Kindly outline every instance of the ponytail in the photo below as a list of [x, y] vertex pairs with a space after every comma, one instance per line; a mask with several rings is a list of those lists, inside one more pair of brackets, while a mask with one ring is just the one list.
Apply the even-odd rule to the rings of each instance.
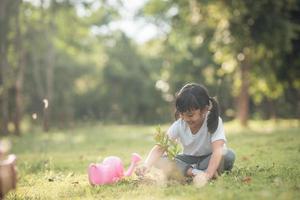
[[208, 130], [212, 135], [215, 132], [218, 126], [219, 118], [219, 107], [217, 102], [214, 98], [210, 97], [209, 96], [210, 108], [210, 112], [208, 116], [207, 123]]

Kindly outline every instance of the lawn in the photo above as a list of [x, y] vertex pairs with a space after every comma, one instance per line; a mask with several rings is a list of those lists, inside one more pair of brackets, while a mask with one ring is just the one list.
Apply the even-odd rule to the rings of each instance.
[[[49, 133], [43, 133], [39, 131], [29, 131], [20, 138], [11, 138], [13, 145], [12, 152], [18, 156], [18, 182], [17, 189], [6, 196], [7, 199], [144, 199], [186, 199], [190, 200], [197, 199], [300, 199], [300, 134], [299, 121], [275, 122], [259, 122], [250, 123], [250, 129], [242, 129], [234, 123], [227, 123], [225, 128], [228, 141], [228, 146], [235, 150], [237, 157], [232, 173], [224, 174], [216, 180], [211, 182], [203, 188], [197, 188], [190, 184], [182, 184], [172, 181], [162, 184], [158, 182], [147, 182], [138, 180], [136, 176], [125, 179], [115, 184], [93, 187], [89, 185], [87, 177], [87, 168], [89, 163], [100, 161], [105, 157], [111, 155], [116, 155], [122, 158], [126, 167], [130, 164], [131, 152], [138, 152], [144, 159], [154, 142], [152, 137], [156, 126], [118, 125], [86, 124], [66, 130], [54, 130]], [[162, 127], [166, 129], [167, 125]]]

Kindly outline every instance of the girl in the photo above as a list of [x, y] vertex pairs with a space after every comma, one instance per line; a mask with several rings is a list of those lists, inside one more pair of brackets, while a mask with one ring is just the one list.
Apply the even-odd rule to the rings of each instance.
[[[176, 167], [184, 176], [193, 177], [194, 181], [200, 180], [202, 185], [212, 178], [217, 176], [218, 172], [221, 173], [225, 170], [231, 170], [235, 159], [235, 155], [234, 152], [226, 147], [226, 140], [224, 132], [222, 119], [219, 116], [218, 104], [215, 99], [209, 96], [206, 88], [199, 84], [191, 83], [184, 86], [176, 95], [176, 102], [175, 100], [176, 111], [175, 115], [177, 119], [170, 127], [167, 132], [169, 138], [180, 142], [183, 148], [183, 153], [176, 156], [175, 161]], [[164, 151], [159, 145], [155, 145], [148, 155], [144, 163], [144, 167], [138, 169], [137, 174], [143, 174], [153, 166], [164, 169], [166, 165], [166, 157], [163, 156]], [[174, 169], [170, 171], [174, 174]]]

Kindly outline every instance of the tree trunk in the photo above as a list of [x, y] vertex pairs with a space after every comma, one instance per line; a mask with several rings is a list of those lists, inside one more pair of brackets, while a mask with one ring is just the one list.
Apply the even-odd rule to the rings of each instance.
[[47, 106], [44, 105], [44, 109], [43, 110], [44, 114], [43, 121], [43, 125], [44, 131], [48, 132], [49, 130], [49, 123], [51, 116], [51, 112], [53, 96], [53, 78], [54, 68], [55, 56], [52, 38], [52, 34], [54, 34], [54, 23], [53, 19], [55, 16], [55, 2], [52, 2], [50, 14], [50, 20], [48, 26], [47, 37], [49, 42], [48, 45], [48, 51], [46, 57], [46, 94]]
[[269, 115], [268, 117], [273, 120], [276, 120], [277, 118], [276, 110], [275, 101], [272, 99], [268, 98], [267, 100], [268, 108], [268, 115]]
[[49, 47], [47, 57], [46, 68], [47, 66], [46, 73], [46, 95], [47, 105], [47, 107], [45, 102], [44, 104], [44, 131], [49, 131], [49, 120], [51, 115], [51, 111], [53, 95], [53, 77], [54, 59], [54, 51], [53, 47], [51, 43], [49, 43]]
[[239, 94], [237, 100], [238, 100], [237, 105], [237, 117], [241, 124], [241, 125], [246, 127], [247, 125], [249, 114], [249, 96], [250, 76], [250, 67], [249, 58], [247, 57], [245, 57], [241, 64], [241, 85]]
[[7, 80], [6, 75], [8, 67], [7, 55], [8, 35], [9, 24], [8, 20], [8, 16], [9, 12], [7, 11], [8, 5], [9, 2], [5, 0], [0, 0], [0, 53], [0, 84], [1, 90], [0, 94], [1, 112], [1, 133], [5, 135], [9, 134], [8, 133], [8, 124], [9, 120], [8, 111], [8, 91]]
[[15, 115], [14, 119], [15, 131], [16, 136], [21, 134], [20, 125], [22, 117], [22, 101], [23, 103], [22, 96], [23, 85], [24, 75], [24, 70], [25, 65], [24, 60], [24, 54], [22, 46], [22, 42], [20, 26], [20, 21], [19, 8], [20, 4], [18, 4], [16, 19], [16, 50], [18, 59], [17, 66], [17, 72], [15, 86]]

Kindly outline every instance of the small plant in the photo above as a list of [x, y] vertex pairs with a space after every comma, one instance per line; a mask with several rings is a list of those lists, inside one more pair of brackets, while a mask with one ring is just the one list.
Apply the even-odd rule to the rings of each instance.
[[156, 129], [156, 133], [154, 135], [154, 139], [157, 145], [161, 146], [165, 151], [166, 152], [169, 159], [174, 160], [175, 156], [180, 152], [180, 148], [178, 144], [174, 141], [170, 139], [169, 138], [167, 134], [161, 130], [160, 126], [159, 125]]

